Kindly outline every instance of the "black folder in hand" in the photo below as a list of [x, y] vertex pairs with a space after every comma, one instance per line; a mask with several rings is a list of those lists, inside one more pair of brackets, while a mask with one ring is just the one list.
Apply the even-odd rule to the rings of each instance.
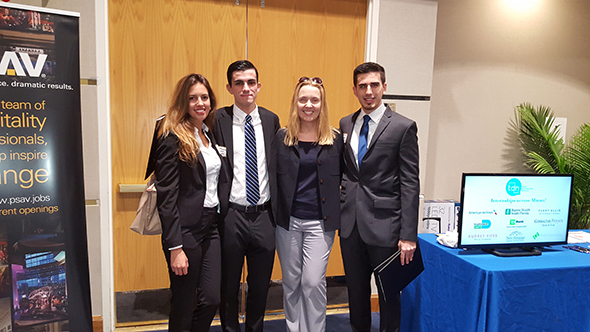
[[374, 269], [376, 285], [381, 290], [386, 303], [388, 298], [393, 298], [423, 271], [424, 268], [419, 246], [418, 242], [414, 254], [413, 259], [409, 264], [401, 265], [400, 260], [400, 250], [397, 251], [380, 264]]

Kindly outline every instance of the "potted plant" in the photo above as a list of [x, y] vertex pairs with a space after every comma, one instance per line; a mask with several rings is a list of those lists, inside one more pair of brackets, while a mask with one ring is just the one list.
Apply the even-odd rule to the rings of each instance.
[[515, 108], [515, 120], [510, 122], [513, 128], [517, 133], [521, 149], [526, 158], [525, 165], [534, 171], [541, 174], [554, 173], [569, 173], [574, 174], [569, 222], [570, 229], [583, 229], [590, 228], [590, 124], [584, 123], [566, 144], [560, 136], [560, 126], [554, 126], [555, 118], [554, 114], [549, 107], [542, 106], [534, 107], [527, 103], [522, 103]]

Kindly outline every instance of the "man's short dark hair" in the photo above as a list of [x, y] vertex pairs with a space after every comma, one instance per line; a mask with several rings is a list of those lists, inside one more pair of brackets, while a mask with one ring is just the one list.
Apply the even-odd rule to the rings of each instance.
[[256, 79], [258, 82], [258, 72], [256, 68], [250, 61], [246, 60], [238, 60], [229, 65], [227, 72], [228, 85], [232, 86], [232, 83], [233, 73], [237, 71], [244, 71], [250, 69], [254, 69], [256, 74]]
[[353, 76], [353, 80], [354, 86], [356, 86], [358, 81], [358, 75], [363, 74], [371, 73], [374, 72], [378, 72], [380, 75], [382, 85], [383, 83], [384, 85], [386, 80], [385, 73], [385, 68], [380, 65], [376, 63], [372, 62], [366, 62], [364, 63], [359, 65], [354, 69]]

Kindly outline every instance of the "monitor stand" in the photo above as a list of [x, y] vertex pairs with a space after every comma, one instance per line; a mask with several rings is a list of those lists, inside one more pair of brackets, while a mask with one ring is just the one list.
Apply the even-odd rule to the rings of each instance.
[[497, 256], [504, 257], [530, 256], [537, 256], [543, 253], [539, 250], [532, 247], [518, 247], [516, 248], [496, 248], [482, 249], [483, 251]]

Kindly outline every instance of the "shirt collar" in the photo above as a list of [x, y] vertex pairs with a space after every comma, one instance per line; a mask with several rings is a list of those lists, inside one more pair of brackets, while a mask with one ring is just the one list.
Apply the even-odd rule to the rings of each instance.
[[[201, 128], [202, 132], [207, 133], [209, 132], [209, 130], [208, 126], [204, 123], [203, 123]], [[199, 134], [198, 129], [199, 128], [195, 127], [195, 136], [198, 137], [199, 137]]]
[[[234, 116], [238, 123], [242, 124], [245, 123], [245, 118], [247, 114], [243, 111], [236, 105], [234, 103], [233, 108], [233, 112]], [[255, 108], [250, 114], [252, 118], [252, 121], [255, 121], [259, 119], [259, 116], [258, 107], [256, 104]]]
[[364, 115], [368, 115], [369, 115], [370, 119], [376, 123], [378, 123], [383, 115], [385, 111], [386, 108], [383, 102], [377, 109], [368, 114], [361, 107], [361, 111], [359, 115], [359, 119], [363, 119]]

